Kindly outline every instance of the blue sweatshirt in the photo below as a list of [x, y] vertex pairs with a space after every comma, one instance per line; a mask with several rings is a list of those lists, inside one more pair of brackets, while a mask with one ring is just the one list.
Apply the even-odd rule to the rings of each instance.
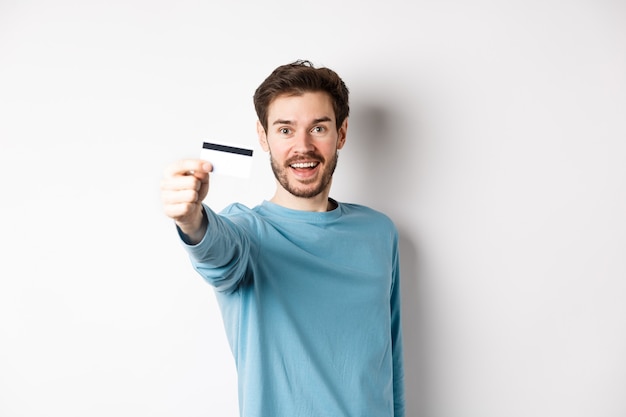
[[194, 267], [205, 280], [215, 288], [227, 335], [237, 368], [240, 416], [248, 417], [404, 417], [404, 400], [398, 248], [398, 232], [388, 217], [364, 206], [340, 203], [335, 210], [320, 213], [293, 210], [268, 202], [251, 209], [237, 203], [228, 207], [218, 215], [205, 206], [209, 225], [203, 240], [196, 245], [185, 245]]

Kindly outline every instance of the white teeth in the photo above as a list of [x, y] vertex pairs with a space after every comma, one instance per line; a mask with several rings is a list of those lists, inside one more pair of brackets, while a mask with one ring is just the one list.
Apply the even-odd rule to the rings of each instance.
[[300, 163], [297, 163], [291, 164], [291, 167], [296, 168], [312, 168], [316, 166], [317, 166], [318, 163], [316, 162], [304, 162]]

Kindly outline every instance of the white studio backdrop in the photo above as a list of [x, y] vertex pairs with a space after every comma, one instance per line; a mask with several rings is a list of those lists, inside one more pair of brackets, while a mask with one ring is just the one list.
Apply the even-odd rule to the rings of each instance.
[[217, 209], [235, 200], [252, 206], [272, 196], [274, 185], [267, 158], [256, 144], [252, 92], [274, 67], [301, 58], [336, 69], [350, 87], [352, 109], [347, 145], [341, 152], [332, 195], [338, 200], [364, 203], [385, 212], [395, 220], [401, 233], [408, 417], [623, 417], [626, 407], [626, 3], [608, 0], [484, 1], [291, 2], [109, 1], [105, 2], [0, 0], [0, 243], [0, 417], [73, 416], [236, 416], [236, 374], [212, 291], [191, 268], [170, 223], [161, 212], [158, 189], [163, 168], [177, 158], [198, 156], [203, 138], [247, 144], [256, 150], [252, 180], [214, 178], [207, 202]]

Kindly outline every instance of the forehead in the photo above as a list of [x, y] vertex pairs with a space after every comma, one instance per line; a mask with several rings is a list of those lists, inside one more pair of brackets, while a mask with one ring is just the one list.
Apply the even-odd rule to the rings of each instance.
[[325, 92], [306, 92], [301, 94], [283, 94], [276, 97], [270, 104], [268, 108], [268, 122], [271, 123], [276, 120], [304, 121], [308, 120], [319, 119], [325, 117], [335, 119], [334, 110], [332, 100], [329, 94]]

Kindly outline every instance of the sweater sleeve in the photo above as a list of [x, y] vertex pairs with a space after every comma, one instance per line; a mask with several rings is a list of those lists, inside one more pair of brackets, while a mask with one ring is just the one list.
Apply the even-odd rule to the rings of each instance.
[[404, 372], [402, 335], [401, 322], [401, 305], [400, 274], [398, 248], [398, 241], [397, 237], [394, 247], [393, 285], [391, 295], [391, 314], [392, 336], [393, 374], [394, 410], [394, 417], [405, 417], [405, 412]]
[[249, 238], [241, 226], [224, 217], [213, 212], [208, 206], [204, 206], [208, 221], [207, 230], [202, 240], [197, 245], [190, 245], [182, 242], [190, 258], [193, 267], [203, 278], [219, 292], [230, 293], [236, 290], [246, 274], [251, 245]]

